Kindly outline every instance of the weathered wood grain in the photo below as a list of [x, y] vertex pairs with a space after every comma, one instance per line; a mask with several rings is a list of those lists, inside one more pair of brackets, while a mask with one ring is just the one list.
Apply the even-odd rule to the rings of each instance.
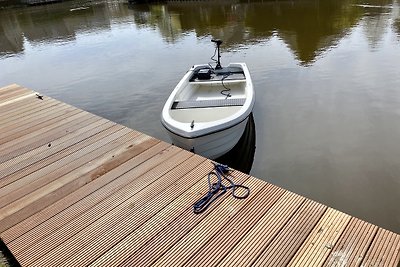
[[381, 266], [400, 267], [400, 235], [383, 229], [278, 187], [237, 171], [232, 172], [235, 182], [249, 186], [251, 191], [249, 198], [239, 200], [226, 193], [201, 214], [193, 214], [192, 205], [208, 191], [207, 175], [213, 168], [212, 161], [48, 97], [38, 98], [35, 92], [15, 84], [0, 89], [0, 238], [22, 266], [267, 266], [271, 267], [286, 266]]

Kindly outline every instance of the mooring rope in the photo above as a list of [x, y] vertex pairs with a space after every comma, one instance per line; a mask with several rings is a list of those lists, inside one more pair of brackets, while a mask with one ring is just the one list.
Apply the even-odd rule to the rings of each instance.
[[[194, 213], [201, 213], [207, 209], [213, 202], [225, 193], [230, 189], [232, 189], [231, 193], [233, 197], [239, 199], [243, 199], [248, 197], [250, 193], [250, 188], [243, 185], [235, 184], [231, 178], [234, 178], [230, 174], [231, 170], [228, 166], [213, 162], [214, 166], [214, 170], [208, 174], [208, 185], [209, 189], [207, 194], [196, 202], [193, 206]], [[236, 194], [236, 188], [242, 188], [247, 191], [244, 195], [240, 196]], [[212, 175], [217, 177], [217, 182], [211, 184], [211, 179]], [[223, 179], [227, 180], [231, 185], [227, 186], [222, 183]]]

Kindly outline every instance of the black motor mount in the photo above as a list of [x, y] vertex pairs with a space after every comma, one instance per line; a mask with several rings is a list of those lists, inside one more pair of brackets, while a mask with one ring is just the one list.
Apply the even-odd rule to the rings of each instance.
[[216, 43], [217, 47], [217, 58], [218, 56], [217, 64], [215, 68], [216, 69], [220, 69], [222, 68], [220, 62], [220, 45], [222, 44], [222, 40], [218, 39], [213, 39], [210, 41]]

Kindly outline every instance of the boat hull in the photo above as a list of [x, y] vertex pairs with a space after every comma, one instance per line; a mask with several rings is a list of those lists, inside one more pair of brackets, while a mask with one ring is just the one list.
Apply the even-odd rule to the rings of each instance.
[[[162, 111], [161, 122], [168, 132], [174, 145], [211, 159], [215, 159], [223, 155], [232, 149], [239, 141], [244, 131], [255, 101], [254, 91], [249, 71], [245, 63], [230, 63], [228, 66], [218, 70], [211, 69], [209, 64], [198, 65], [194, 65], [184, 76], [175, 88], [167, 100]], [[199, 74], [207, 71], [212, 72], [211, 76], [206, 79], [200, 78]]]
[[246, 127], [248, 119], [247, 117], [246, 119], [239, 123], [231, 127], [215, 132], [194, 138], [186, 138], [169, 131], [168, 132], [173, 144], [184, 149], [188, 150], [205, 157], [211, 159], [215, 159], [227, 153], [237, 144], [241, 137]]

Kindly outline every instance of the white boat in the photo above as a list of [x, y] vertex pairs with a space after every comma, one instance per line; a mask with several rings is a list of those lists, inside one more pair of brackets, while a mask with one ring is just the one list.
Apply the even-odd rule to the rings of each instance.
[[218, 63], [214, 69], [210, 64], [195, 65], [186, 73], [170, 95], [163, 108], [161, 119], [163, 126], [167, 129], [173, 144], [182, 148], [211, 159], [218, 158], [232, 149], [242, 136], [255, 101], [255, 95], [249, 71], [245, 63], [232, 63], [225, 67], [221, 67], [219, 60], [219, 49], [220, 41], [216, 41], [218, 49]]

